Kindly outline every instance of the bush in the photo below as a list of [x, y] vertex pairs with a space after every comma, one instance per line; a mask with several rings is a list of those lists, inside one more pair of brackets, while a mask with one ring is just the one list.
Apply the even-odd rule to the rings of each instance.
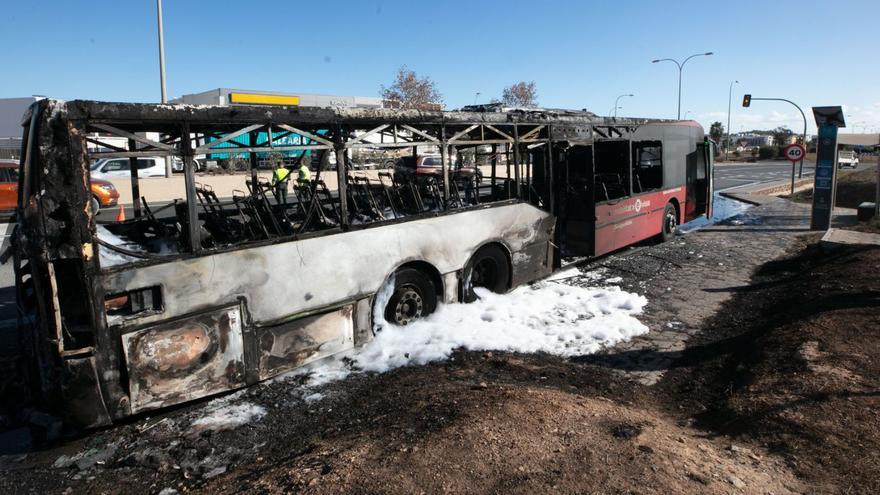
[[775, 146], [761, 146], [758, 151], [758, 157], [761, 159], [771, 159], [777, 156], [777, 151]]

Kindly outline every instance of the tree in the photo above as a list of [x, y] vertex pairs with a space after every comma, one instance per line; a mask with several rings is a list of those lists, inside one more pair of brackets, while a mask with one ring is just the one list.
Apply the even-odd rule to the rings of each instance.
[[399, 68], [395, 77], [394, 83], [390, 87], [381, 86], [380, 92], [383, 98], [389, 102], [392, 106], [409, 109], [438, 110], [442, 108], [442, 97], [436, 87], [436, 83], [428, 77], [419, 78], [415, 72], [410, 70], [404, 65]]
[[716, 143], [721, 143], [721, 140], [724, 134], [724, 127], [722, 123], [718, 121], [711, 123], [709, 134], [711, 139]]
[[791, 130], [784, 126], [780, 126], [771, 131], [774, 139], [774, 145], [779, 146], [784, 146], [788, 145], [792, 135], [793, 134]]
[[521, 81], [505, 88], [502, 94], [502, 101], [504, 105], [515, 107], [537, 107], [537, 96], [536, 85], [534, 81], [528, 82]]

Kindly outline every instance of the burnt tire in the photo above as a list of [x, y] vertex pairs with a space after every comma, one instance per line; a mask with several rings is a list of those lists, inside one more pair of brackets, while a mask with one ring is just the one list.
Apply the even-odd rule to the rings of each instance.
[[668, 240], [673, 236], [678, 224], [678, 217], [676, 209], [672, 203], [668, 203], [664, 210], [660, 235], [659, 237], [661, 242], [664, 242]]
[[511, 270], [507, 257], [502, 249], [494, 244], [479, 249], [471, 258], [463, 270], [461, 294], [461, 300], [468, 303], [475, 301], [477, 298], [474, 287], [483, 287], [495, 293], [505, 293], [509, 288], [510, 274]]
[[384, 309], [385, 320], [396, 325], [406, 325], [418, 319], [433, 313], [437, 305], [437, 292], [432, 282], [426, 274], [413, 268], [403, 268], [394, 273], [394, 287], [393, 292]]

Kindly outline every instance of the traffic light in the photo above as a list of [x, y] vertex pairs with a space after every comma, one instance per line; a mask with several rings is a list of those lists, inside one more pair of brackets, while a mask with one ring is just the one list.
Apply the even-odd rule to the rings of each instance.
[[745, 94], [743, 97], [742, 106], [745, 107], [749, 107], [750, 105], [751, 99], [751, 95], [749, 94]]

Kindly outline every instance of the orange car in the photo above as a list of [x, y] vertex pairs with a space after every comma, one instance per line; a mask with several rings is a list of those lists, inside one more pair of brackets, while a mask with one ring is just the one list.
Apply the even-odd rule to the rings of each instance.
[[120, 195], [118, 191], [111, 182], [104, 180], [95, 178], [91, 178], [91, 184], [92, 204], [94, 213], [98, 213], [101, 207], [109, 207], [116, 206]]
[[[14, 162], [0, 162], [0, 211], [7, 212], [15, 210], [17, 206], [18, 172], [19, 168], [19, 164]], [[119, 192], [111, 182], [105, 180], [92, 178], [91, 181], [91, 189], [93, 210], [96, 214], [103, 207], [109, 207], [116, 206], [119, 198]]]
[[17, 206], [18, 170], [19, 164], [15, 162], [6, 161], [0, 163], [0, 210], [5, 212], [15, 210]]

